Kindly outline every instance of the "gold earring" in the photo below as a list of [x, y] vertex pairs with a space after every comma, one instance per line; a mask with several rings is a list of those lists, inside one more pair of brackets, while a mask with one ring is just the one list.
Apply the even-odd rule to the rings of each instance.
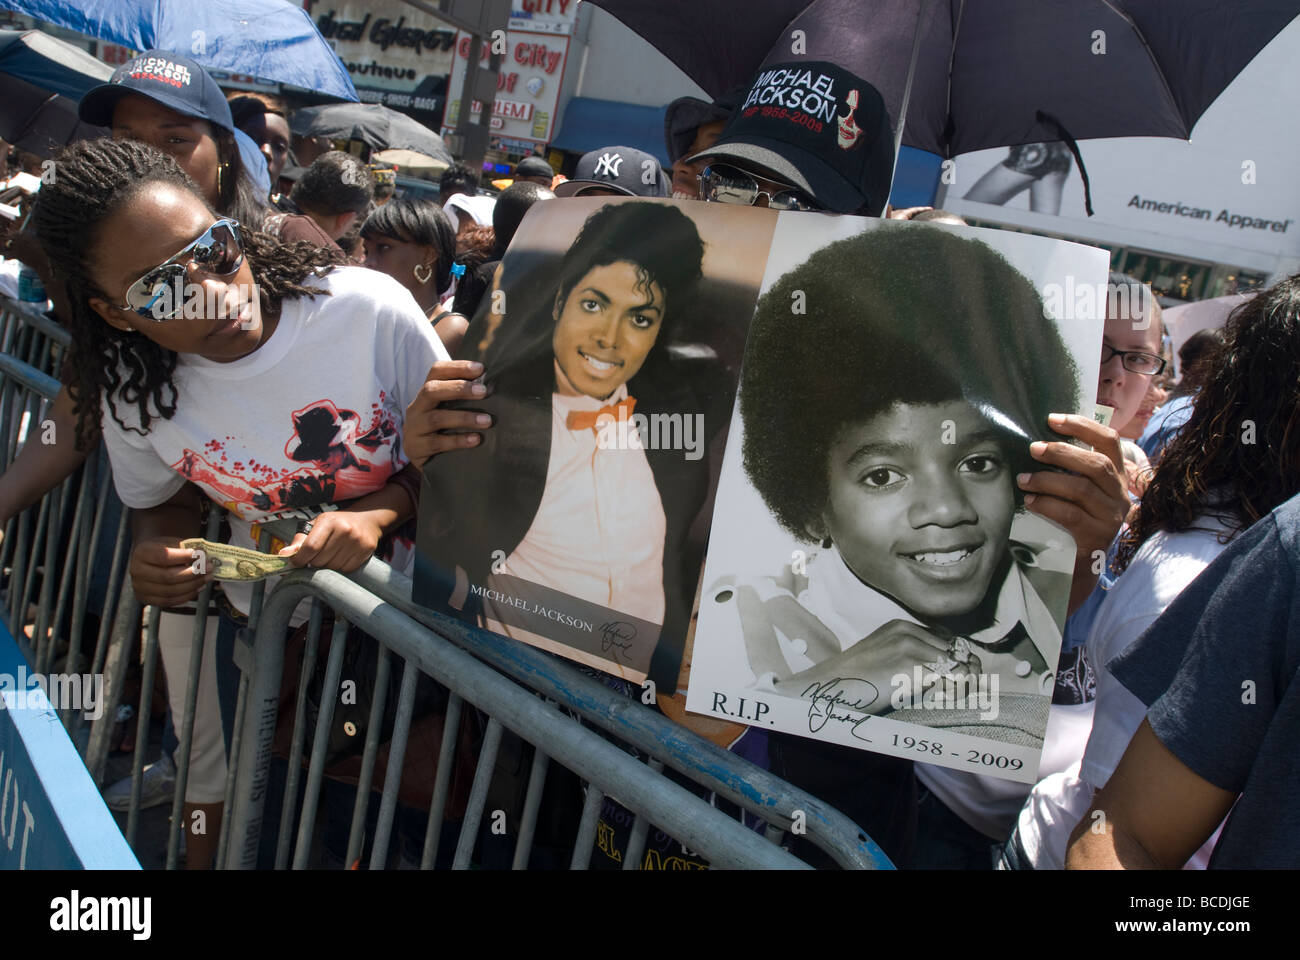
[[217, 178], [218, 194], [224, 193], [224, 173], [228, 166], [227, 162], [219, 165], [217, 173]]
[[[432, 269], [431, 265], [423, 264], [418, 264], [412, 269], [417, 282], [423, 284], [428, 283], [432, 276]], [[424, 274], [420, 273], [423, 267]]]

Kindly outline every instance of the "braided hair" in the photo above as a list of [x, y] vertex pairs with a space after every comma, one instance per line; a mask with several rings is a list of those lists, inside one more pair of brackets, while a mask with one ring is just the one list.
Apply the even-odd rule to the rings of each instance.
[[[140, 142], [102, 138], [75, 143], [57, 155], [56, 178], [43, 187], [36, 204], [34, 221], [38, 238], [50, 264], [52, 279], [66, 290], [70, 313], [63, 319], [72, 336], [66, 366], [77, 421], [76, 444], [79, 450], [89, 449], [99, 431], [101, 400], [104, 396], [118, 425], [145, 435], [153, 418], [170, 419], [176, 412], [177, 391], [173, 379], [178, 356], [136, 331], [119, 331], [103, 321], [88, 303], [92, 297], [110, 298], [90, 278], [90, 263], [99, 243], [101, 225], [143, 190], [163, 183], [188, 191], [203, 202], [203, 193], [170, 156]], [[244, 252], [254, 277], [263, 317], [278, 317], [284, 298], [320, 293], [304, 284], [307, 279], [343, 261], [338, 253], [305, 244], [287, 244], [258, 231], [243, 230]], [[117, 399], [137, 407], [141, 428], [128, 427], [117, 410]]]

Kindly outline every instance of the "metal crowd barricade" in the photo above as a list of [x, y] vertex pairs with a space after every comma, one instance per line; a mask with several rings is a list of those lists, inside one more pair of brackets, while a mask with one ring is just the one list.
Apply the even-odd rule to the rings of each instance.
[[[106, 459], [96, 450], [79, 470], [9, 521], [0, 550], [0, 612], [34, 673], [88, 674], [103, 678], [99, 715], [86, 731], [84, 710], [66, 710], [60, 715], [96, 783], [104, 788], [113, 729], [117, 721], [131, 660], [139, 651], [144, 661], [132, 769], [132, 786], [125, 833], [129, 844], [138, 851], [143, 766], [150, 747], [149, 729], [159, 651], [158, 627], [161, 611], [151, 608], [141, 647], [141, 610], [126, 572], [129, 548], [129, 511], [123, 510], [112, 530], [104, 522], [111, 478]], [[42, 443], [43, 418], [60, 385], [56, 378], [5, 352], [0, 357], [0, 474], [10, 469], [25, 443]], [[211, 586], [197, 600], [194, 637], [186, 680], [183, 715], [173, 718], [179, 738], [166, 866], [178, 866], [183, 805], [192, 747], [199, 676]], [[21, 329], [30, 321], [47, 319], [26, 309], [14, 311], [11, 303], [0, 308], [0, 338], [7, 345], [21, 344], [23, 354], [54, 369], [67, 334], [56, 326], [39, 328], [35, 337]], [[97, 576], [104, 590], [93, 650], [83, 651], [82, 642], [92, 584]], [[211, 510], [206, 536], [216, 537], [221, 511]], [[55, 442], [72, 443], [72, 437], [58, 437]], [[96, 565], [109, 556], [106, 570]]]
[[[65, 674], [77, 674], [87, 665], [92, 675], [103, 674], [110, 636], [126, 633], [134, 611], [124, 573], [127, 558], [123, 549], [127, 520], [125, 510], [114, 531], [102, 529], [110, 480], [105, 458], [97, 450], [86, 457], [84, 464], [31, 507], [10, 518], [0, 550], [0, 569], [9, 571], [4, 609], [8, 625], [37, 673], [49, 674], [57, 664]], [[33, 304], [0, 297], [0, 474], [10, 469], [24, 443], [73, 443], [72, 436], [57, 437], [44, 415], [61, 386], [56, 377], [70, 343], [69, 332]], [[90, 591], [97, 577], [105, 590], [95, 646], [84, 666], [81, 643]], [[82, 732], [83, 711], [74, 711], [64, 717], [75, 743]], [[113, 553], [104, 570], [95, 561], [110, 536], [115, 536]], [[34, 602], [30, 638], [25, 628]]]
[[[102, 536], [103, 505], [110, 480], [97, 453], [90, 455], [83, 466], [51, 490], [40, 502], [9, 520], [0, 552], [0, 569], [9, 570], [4, 608], [7, 623], [37, 673], [50, 673], [60, 655], [66, 653], [60, 673], [74, 674], [82, 671], [81, 639], [92, 577], [99, 573], [90, 564]], [[72, 443], [72, 437], [47, 438], [44, 413], [60, 387], [57, 380], [8, 355], [0, 354], [0, 426], [4, 430], [0, 449], [0, 473], [9, 469], [24, 444], [47, 442]], [[91, 674], [100, 673], [126, 557], [118, 549], [109, 570], [98, 639], [89, 663]], [[80, 710], [69, 717], [74, 738], [81, 720]], [[126, 521], [124, 516], [117, 532], [120, 541]], [[25, 629], [32, 616], [30, 637]]]
[[[557, 657], [418, 607], [410, 601], [410, 580], [373, 559], [351, 578], [329, 571], [301, 571], [285, 576], [272, 592], [258, 584], [247, 626], [235, 646], [241, 675], [227, 760], [224, 812], [217, 847], [217, 866], [254, 867], [262, 829], [276, 829], [275, 867], [309, 866], [349, 622], [377, 640], [377, 668], [347, 844], [346, 864], [356, 864], [363, 850], [373, 792], [380, 795], [368, 866], [380, 869], [388, 860], [419, 675], [428, 675], [449, 691], [420, 867], [437, 863], [458, 749], [469, 749], [457, 735], [476, 709], [487, 720], [451, 865], [462, 869], [472, 864], [503, 735], [507, 730], [534, 747], [514, 848], [513, 867], [527, 867], [548, 770], [557, 766], [576, 773], [586, 792], [572, 849], [571, 866], [589, 866], [603, 800], [612, 797], [635, 815], [623, 858], [624, 870], [641, 865], [651, 825], [719, 867], [806, 867], [779, 843], [798, 818], [807, 840], [845, 868], [889, 866], [879, 848], [841, 813], [779, 778], [610, 689]], [[150, 609], [145, 625], [127, 573], [129, 510], [113, 525], [104, 521], [111, 480], [106, 460], [96, 450], [83, 467], [9, 522], [0, 549], [0, 612], [37, 673], [86, 671], [104, 676], [102, 713], [86, 731], [80, 710], [62, 715], [96, 782], [104, 787], [112, 736], [132, 657], [143, 661], [125, 834], [132, 847], [141, 851], [141, 796], [159, 656], [160, 610]], [[56, 375], [68, 343], [67, 333], [30, 305], [0, 299], [0, 473], [9, 468], [24, 443], [40, 442], [44, 415], [60, 386]], [[289, 619], [303, 598], [313, 598], [278, 825], [267, 823], [265, 806]], [[165, 865], [178, 867], [212, 586], [208, 586], [197, 600], [181, 716], [172, 718], [179, 738]], [[335, 614], [315, 731], [307, 721], [308, 680], [316, 668], [326, 607]], [[400, 667], [400, 684], [383, 785], [373, 785], [391, 674]], [[105, 591], [93, 650], [81, 649], [94, 578]], [[742, 810], [739, 820], [664, 774], [665, 769]], [[210, 512], [205, 536], [216, 539], [221, 512]], [[762, 834], [744, 823], [745, 811], [768, 824]], [[628, 744], [646, 758], [642, 762], [618, 744]]]
[[[570, 865], [588, 867], [603, 799], [611, 796], [636, 815], [623, 868], [640, 865], [650, 824], [718, 867], [789, 868], [806, 866], [775, 841], [799, 819], [808, 840], [846, 867], [889, 866], [880, 849], [848, 819], [815, 798], [543, 653], [410, 604], [410, 581], [374, 560], [350, 579], [329, 570], [288, 574], [267, 600], [248, 656], [251, 660], [239, 753], [229, 843], [222, 866], [255, 867], [265, 816], [272, 742], [277, 725], [287, 626], [298, 603], [309, 596], [328, 604], [337, 617], [330, 643], [319, 717], [308, 754], [304, 721], [306, 684], [300, 684], [276, 848], [276, 868], [291, 866], [306, 867], [323, 778], [325, 753], [338, 692], [346, 622], [355, 623], [380, 643], [376, 684], [345, 862], [355, 863], [359, 854], [377, 748], [376, 719], [382, 716], [391, 655], [403, 658], [401, 689], [369, 864], [376, 869], [387, 862], [418, 673], [428, 674], [450, 691], [420, 866], [430, 868], [437, 858], [460, 722], [467, 704], [489, 717], [452, 865], [470, 866], [503, 731], [509, 730], [535, 748], [513, 859], [515, 869], [527, 866], [547, 765], [554, 763], [575, 772], [585, 784], [586, 796]], [[664, 765], [769, 823], [762, 835], [662, 774]], [[560, 708], [569, 708], [597, 727], [645, 752], [653, 759], [645, 764]], [[301, 673], [303, 680], [313, 672], [321, 620], [315, 616]], [[309, 756], [303, 810], [295, 810], [303, 755]]]
[[440, 632], [519, 683], [580, 714], [584, 719], [689, 779], [768, 822], [769, 839], [792, 827], [797, 813], [806, 838], [844, 868], [876, 869], [892, 866], [877, 844], [843, 813], [771, 773], [697, 735], [662, 714], [623, 697], [570, 664], [540, 650], [420, 607], [411, 601], [411, 581], [382, 564], [373, 561], [355, 575], [355, 580], [416, 620]]
[[70, 340], [68, 331], [42, 311], [38, 305], [0, 296], [0, 352], [43, 372], [56, 377]]

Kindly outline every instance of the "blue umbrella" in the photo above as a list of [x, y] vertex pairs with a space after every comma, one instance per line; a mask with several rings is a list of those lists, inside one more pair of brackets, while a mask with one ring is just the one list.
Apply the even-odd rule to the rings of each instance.
[[211, 69], [244, 74], [309, 90], [322, 95], [355, 102], [359, 99], [344, 66], [323, 38], [304, 9], [282, 0], [35, 0], [0, 0], [0, 6], [38, 19], [135, 50], [172, 50], [192, 57]]
[[0, 30], [0, 73], [15, 77], [54, 93], [77, 100], [92, 87], [107, 82], [113, 72], [112, 68], [81, 49], [47, 34], [36, 31]]

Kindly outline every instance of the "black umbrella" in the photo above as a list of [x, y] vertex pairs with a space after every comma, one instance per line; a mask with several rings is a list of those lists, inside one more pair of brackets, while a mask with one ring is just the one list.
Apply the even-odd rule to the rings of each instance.
[[407, 149], [449, 164], [454, 161], [442, 139], [437, 133], [406, 115], [377, 104], [340, 103], [299, 109], [291, 116], [290, 127], [295, 135], [362, 141], [374, 150]]
[[89, 88], [108, 81], [113, 69], [79, 48], [41, 32], [0, 30], [0, 137], [19, 148], [44, 157], [51, 156], [56, 148], [77, 139], [105, 134], [105, 129], [81, 123], [77, 115], [77, 101]]
[[20, 149], [44, 157], [52, 157], [58, 148], [77, 140], [110, 135], [110, 131], [105, 128], [82, 123], [78, 116], [78, 101], [52, 93], [10, 76], [0, 75], [0, 138]]
[[750, 0], [713, 0], [696, 4], [687, 18], [657, 0], [592, 0], [644, 37], [714, 97], [753, 76], [761, 66], [806, 58], [833, 62], [871, 83], [881, 92], [896, 130], [902, 125], [902, 143], [946, 157], [992, 147], [1045, 141], [1130, 136], [1187, 137], [1206, 108], [1271, 39], [1300, 13], [1300, 0], [946, 0], [773, 0], [758, 5]]

